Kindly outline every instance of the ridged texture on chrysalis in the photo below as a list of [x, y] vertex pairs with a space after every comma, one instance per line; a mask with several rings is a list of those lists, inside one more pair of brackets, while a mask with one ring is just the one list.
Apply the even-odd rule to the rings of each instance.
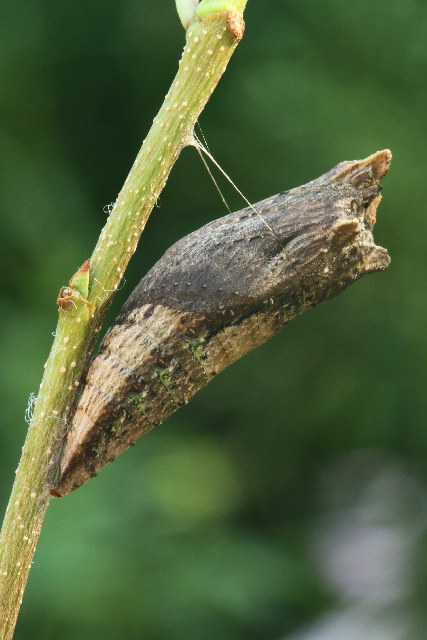
[[391, 160], [390, 151], [381, 151], [361, 161], [342, 163], [323, 176], [301, 187], [282, 193], [210, 223], [174, 244], [140, 282], [122, 309], [113, 327], [108, 331], [92, 364], [67, 438], [57, 486], [51, 491], [56, 495], [65, 495], [78, 487], [135, 442], [137, 438], [162, 422], [228, 365], [275, 334], [281, 327], [308, 308], [337, 295], [347, 286], [365, 274], [385, 269], [390, 262], [386, 250], [375, 245], [372, 234], [376, 211], [380, 198], [380, 180], [387, 171]]

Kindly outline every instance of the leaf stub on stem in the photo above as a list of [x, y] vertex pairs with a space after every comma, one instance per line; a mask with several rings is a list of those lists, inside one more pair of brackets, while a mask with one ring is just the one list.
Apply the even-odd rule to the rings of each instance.
[[227, 12], [227, 29], [237, 41], [240, 41], [243, 37], [245, 29], [245, 24], [242, 16], [236, 13], [232, 12]]
[[372, 228], [375, 217], [372, 211], [379, 203], [380, 179], [385, 175], [391, 160], [390, 151], [381, 151], [362, 161], [342, 163], [316, 180], [209, 223], [174, 244], [142, 280], [123, 307], [114, 326], [107, 334], [89, 370], [86, 383], [67, 440], [58, 483], [53, 490], [54, 495], [65, 495], [99, 472], [101, 468], [186, 402], [218, 372], [277, 333], [282, 326], [309, 308], [338, 295], [349, 285], [367, 273], [384, 270], [390, 261], [387, 251], [374, 243]]

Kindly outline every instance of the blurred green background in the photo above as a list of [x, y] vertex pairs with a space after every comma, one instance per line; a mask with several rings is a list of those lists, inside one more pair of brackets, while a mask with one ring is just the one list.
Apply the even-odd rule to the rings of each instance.
[[[391, 268], [357, 282], [340, 297], [300, 317], [269, 342], [219, 376], [189, 404], [69, 498], [52, 501], [35, 558], [15, 639], [265, 640], [294, 637], [321, 640], [426, 638], [423, 602], [427, 594], [427, 564], [426, 293], [427, 4], [421, 0], [344, 3], [337, 0], [250, 0], [246, 12], [246, 34], [200, 121], [212, 153], [252, 202], [311, 180], [341, 161], [361, 158], [388, 146], [394, 155], [374, 236], [392, 254]], [[30, 393], [37, 390], [55, 326], [57, 291], [90, 253], [107, 215], [102, 210], [115, 198], [175, 72], [184, 37], [172, 0], [89, 1], [16, 0], [3, 3], [0, 24], [1, 361], [0, 502], [6, 505], [26, 430], [24, 415]], [[111, 310], [110, 321], [139, 279], [174, 240], [226, 212], [194, 149], [185, 149], [175, 166]], [[226, 184], [222, 186], [234, 209], [245, 206]]]

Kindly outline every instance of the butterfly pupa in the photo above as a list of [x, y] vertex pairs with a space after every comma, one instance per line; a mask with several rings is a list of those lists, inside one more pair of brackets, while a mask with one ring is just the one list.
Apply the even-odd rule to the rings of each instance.
[[62, 496], [74, 490], [181, 406], [187, 403], [196, 392], [227, 366], [274, 335], [293, 318], [311, 307], [338, 295], [350, 284], [368, 273], [384, 270], [390, 261], [387, 251], [375, 244], [372, 233], [381, 188], [380, 181], [389, 168], [391, 153], [385, 149], [359, 161], [344, 162], [312, 182], [266, 199], [255, 205], [213, 221], [175, 243], [139, 283], [121, 310], [115, 324], [107, 333], [87, 373], [86, 381], [67, 437], [56, 486], [52, 490], [53, 495]]

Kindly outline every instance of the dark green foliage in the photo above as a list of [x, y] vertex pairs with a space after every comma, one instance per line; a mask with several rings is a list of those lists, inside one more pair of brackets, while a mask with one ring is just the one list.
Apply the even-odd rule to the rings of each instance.
[[[348, 509], [362, 499], [358, 489], [392, 459], [401, 474], [419, 478], [421, 495], [427, 485], [427, 431], [425, 427], [426, 341], [426, 137], [427, 6], [420, 2], [337, 2], [250, 0], [246, 14], [247, 32], [201, 121], [211, 151], [252, 202], [313, 179], [342, 160], [360, 158], [388, 146], [394, 155], [375, 229], [376, 242], [388, 248], [393, 263], [386, 272], [363, 279], [341, 297], [298, 319], [271, 341], [223, 373], [192, 401], [82, 489], [50, 506], [36, 555], [15, 639], [60, 639], [251, 640], [278, 639], [335, 606], [336, 593], [321, 581], [309, 554], [317, 520], [335, 509]], [[37, 389], [56, 323], [56, 294], [90, 253], [105, 218], [102, 208], [115, 198], [175, 71], [184, 36], [171, 0], [155, 3], [142, 0], [75, 2], [17, 0], [4, 8], [0, 25], [0, 189], [2, 294], [0, 471], [1, 503], [5, 506], [25, 434], [24, 414], [29, 393]], [[187, 149], [179, 159], [111, 311], [110, 321], [139, 279], [172, 242], [225, 212], [194, 150]], [[327, 482], [344, 460], [356, 459], [360, 449], [378, 463], [347, 465], [347, 487]], [[412, 580], [406, 614], [424, 600], [427, 581], [420, 573]], [[422, 534], [411, 546], [422, 568], [426, 545]], [[229, 195], [232, 210], [245, 206], [233, 193]]]

